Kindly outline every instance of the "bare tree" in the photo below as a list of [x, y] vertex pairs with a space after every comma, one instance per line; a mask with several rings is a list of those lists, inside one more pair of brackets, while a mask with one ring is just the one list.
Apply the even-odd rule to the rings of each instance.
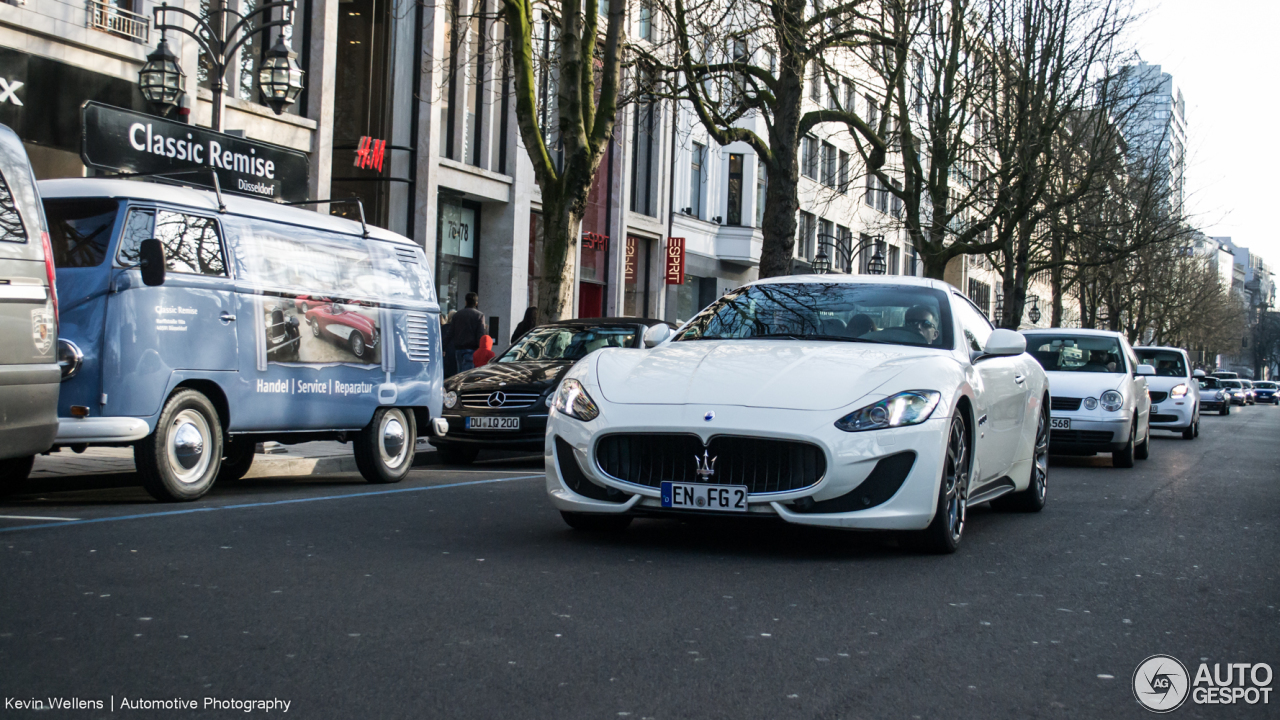
[[[828, 6], [818, 0], [675, 0], [661, 8], [673, 38], [669, 46], [648, 53], [647, 61], [666, 71], [667, 94], [688, 102], [712, 139], [724, 146], [739, 141], [750, 145], [768, 174], [763, 216], [760, 278], [791, 273], [799, 211], [800, 139], [821, 124], [846, 130], [861, 137], [869, 167], [878, 167], [885, 162], [886, 144], [881, 134], [864, 119], [842, 91], [840, 63], [853, 49], [885, 42], [875, 18], [865, 13], [876, 4], [871, 0], [834, 0]], [[820, 108], [805, 110], [806, 88], [818, 88], [827, 99]], [[763, 133], [752, 128], [755, 119], [764, 123]]]
[[[510, 45], [516, 119], [521, 138], [533, 166], [542, 201], [542, 272], [538, 290], [538, 307], [547, 319], [559, 320], [572, 314], [576, 256], [574, 252], [593, 179], [611, 140], [619, 107], [625, 51], [625, 0], [608, 0], [606, 24], [602, 33], [597, 0], [501, 0], [502, 12]], [[540, 78], [553, 77], [554, 99], [539, 92]], [[546, 20], [539, 30], [535, 10]], [[549, 147], [548, 138], [554, 133], [556, 147]]]

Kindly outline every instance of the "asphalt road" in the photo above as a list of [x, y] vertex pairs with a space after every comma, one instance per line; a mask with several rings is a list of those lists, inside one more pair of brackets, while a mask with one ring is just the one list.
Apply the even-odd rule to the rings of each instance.
[[[1198, 663], [1266, 662], [1280, 670], [1277, 518], [1280, 514], [1280, 407], [1255, 407], [1204, 419], [1202, 437], [1191, 442], [1163, 433], [1135, 470], [1111, 469], [1108, 457], [1053, 459], [1046, 511], [1026, 516], [974, 508], [961, 551], [946, 557], [917, 555], [884, 536], [802, 530], [773, 523], [642, 520], [623, 535], [599, 537], [568, 530], [545, 498], [537, 460], [420, 470], [400, 486], [369, 487], [353, 476], [261, 481], [221, 488], [194, 505], [159, 505], [135, 488], [74, 489], [6, 500], [0, 515], [74, 520], [0, 518], [0, 696], [20, 699], [70, 697], [120, 704], [121, 699], [280, 699], [290, 701], [289, 718], [1149, 718], [1133, 698], [1130, 678], [1144, 657], [1167, 652], [1195, 671]], [[1269, 706], [1182, 706], [1172, 717], [1277, 717], [1274, 692]], [[130, 711], [141, 717], [245, 717], [244, 711], [186, 712]], [[109, 718], [107, 710], [41, 714]], [[5, 718], [31, 714], [6, 708]]]

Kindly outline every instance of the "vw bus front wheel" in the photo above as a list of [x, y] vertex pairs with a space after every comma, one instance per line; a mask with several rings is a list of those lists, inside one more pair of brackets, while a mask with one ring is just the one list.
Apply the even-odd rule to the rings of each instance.
[[413, 465], [417, 438], [415, 421], [412, 413], [400, 408], [379, 408], [375, 413], [372, 420], [354, 439], [354, 454], [358, 470], [368, 483], [397, 483], [406, 477]]
[[198, 499], [209, 490], [218, 474], [223, 456], [223, 434], [216, 408], [202, 393], [191, 389], [181, 389], [168, 399], [152, 433], [134, 445], [135, 464], [146, 491], [161, 502], [180, 502]]

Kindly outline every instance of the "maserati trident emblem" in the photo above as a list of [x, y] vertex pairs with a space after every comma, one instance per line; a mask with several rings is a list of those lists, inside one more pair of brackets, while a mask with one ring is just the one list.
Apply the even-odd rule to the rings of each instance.
[[694, 456], [695, 462], [697, 466], [696, 475], [703, 480], [708, 480], [716, 474], [714, 468], [717, 457], [709, 457], [709, 452], [704, 449], [703, 457]]

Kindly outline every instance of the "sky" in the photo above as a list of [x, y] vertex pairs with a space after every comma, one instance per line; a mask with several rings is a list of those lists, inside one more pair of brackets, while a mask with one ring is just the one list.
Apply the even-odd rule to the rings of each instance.
[[1161, 65], [1183, 92], [1187, 107], [1187, 203], [1193, 224], [1211, 236], [1231, 236], [1233, 242], [1263, 256], [1273, 271], [1280, 275], [1280, 232], [1277, 220], [1280, 203], [1280, 101], [1273, 86], [1276, 30], [1280, 25], [1280, 2], [1271, 0], [1136, 0], [1140, 16], [1130, 40], [1145, 62]]

